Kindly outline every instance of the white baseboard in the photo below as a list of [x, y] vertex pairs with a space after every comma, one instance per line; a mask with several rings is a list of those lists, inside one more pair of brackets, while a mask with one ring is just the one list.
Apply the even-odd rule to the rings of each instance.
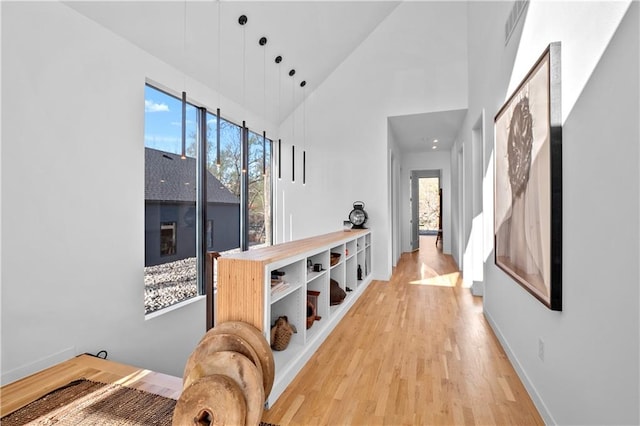
[[556, 425], [556, 423], [544, 402], [512, 350], [501, 331], [492, 318], [491, 315], [484, 311], [484, 315], [499, 341], [518, 376], [522, 382], [546, 425]]
[[71, 347], [62, 350], [56, 353], [33, 362], [3, 373], [0, 380], [0, 385], [3, 386], [40, 371], [76, 356], [77, 352], [75, 347]]

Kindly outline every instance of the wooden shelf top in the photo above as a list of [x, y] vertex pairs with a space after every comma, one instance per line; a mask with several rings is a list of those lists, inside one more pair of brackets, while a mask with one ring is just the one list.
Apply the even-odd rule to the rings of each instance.
[[238, 253], [234, 253], [218, 258], [218, 262], [224, 262], [231, 259], [236, 260], [254, 261], [266, 264], [271, 263], [297, 255], [309, 252], [316, 251], [325, 247], [329, 249], [334, 246], [364, 235], [370, 231], [367, 229], [354, 229], [347, 231], [340, 231], [293, 241], [274, 245]]

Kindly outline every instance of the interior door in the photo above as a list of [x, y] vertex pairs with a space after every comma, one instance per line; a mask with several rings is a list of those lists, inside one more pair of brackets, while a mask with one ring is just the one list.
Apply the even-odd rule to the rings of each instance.
[[411, 251], [415, 251], [419, 250], [419, 222], [418, 218], [419, 202], [418, 185], [419, 187], [419, 176], [417, 171], [412, 171], [410, 176], [411, 192], [410, 200], [411, 208], [411, 218], [410, 222], [411, 236]]

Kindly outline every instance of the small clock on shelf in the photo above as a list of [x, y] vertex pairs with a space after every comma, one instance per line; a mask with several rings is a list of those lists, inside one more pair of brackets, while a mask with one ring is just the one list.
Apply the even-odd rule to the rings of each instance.
[[352, 229], [365, 229], [365, 226], [364, 226], [368, 219], [368, 215], [364, 209], [364, 203], [360, 201], [353, 202], [353, 210], [349, 214], [349, 220], [352, 225]]

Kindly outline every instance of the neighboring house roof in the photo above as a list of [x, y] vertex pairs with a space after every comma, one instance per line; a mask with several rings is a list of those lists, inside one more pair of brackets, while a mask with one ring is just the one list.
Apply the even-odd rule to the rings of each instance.
[[[145, 201], [162, 201], [195, 202], [196, 198], [196, 159], [189, 157], [182, 159], [179, 155], [145, 147]], [[215, 176], [207, 171], [207, 196], [208, 202], [231, 204], [239, 204], [239, 198], [228, 190]]]

